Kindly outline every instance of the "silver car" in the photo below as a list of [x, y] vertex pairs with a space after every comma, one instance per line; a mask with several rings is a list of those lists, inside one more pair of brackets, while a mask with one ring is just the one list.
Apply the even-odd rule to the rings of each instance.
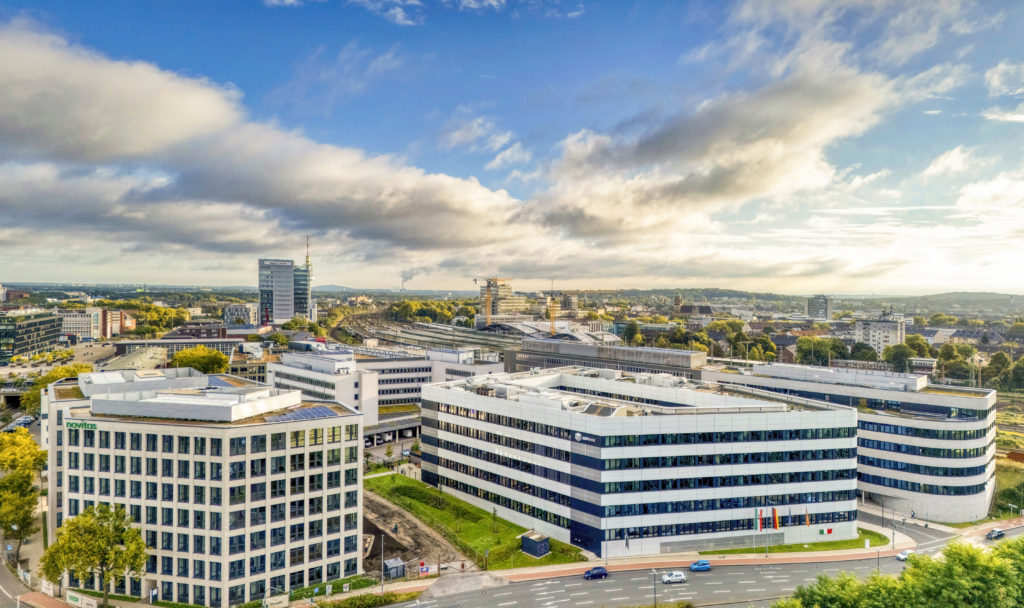
[[687, 582], [686, 574], [682, 571], [673, 571], [668, 573], [667, 573], [662, 576], [662, 581], [664, 584], [679, 583], [683, 583]]

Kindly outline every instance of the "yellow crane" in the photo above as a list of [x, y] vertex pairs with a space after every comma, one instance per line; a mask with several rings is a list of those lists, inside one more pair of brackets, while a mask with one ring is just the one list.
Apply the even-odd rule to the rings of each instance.
[[473, 279], [475, 285], [479, 285], [479, 281], [485, 281], [485, 300], [486, 314], [485, 318], [487, 327], [491, 324], [492, 308], [494, 293], [500, 284], [512, 280], [509, 278], [487, 278], [477, 277]]

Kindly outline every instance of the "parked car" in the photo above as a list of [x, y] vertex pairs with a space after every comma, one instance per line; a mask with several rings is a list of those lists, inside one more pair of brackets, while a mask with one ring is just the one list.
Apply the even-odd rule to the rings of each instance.
[[690, 564], [689, 568], [691, 572], [711, 571], [711, 566], [708, 560], [699, 560]]
[[1001, 529], [997, 528], [990, 531], [986, 534], [986, 539], [991, 540], [995, 540], [1005, 537], [1005, 532]]
[[662, 581], [664, 584], [679, 583], [683, 583], [687, 582], [686, 576], [684, 572], [679, 570], [667, 573], [662, 576]]
[[906, 561], [911, 555], [915, 554], [915, 550], [904, 550], [896, 555], [897, 560], [902, 561]]
[[606, 568], [602, 567], [595, 567], [586, 571], [583, 576], [585, 580], [598, 579], [608, 578], [608, 572]]

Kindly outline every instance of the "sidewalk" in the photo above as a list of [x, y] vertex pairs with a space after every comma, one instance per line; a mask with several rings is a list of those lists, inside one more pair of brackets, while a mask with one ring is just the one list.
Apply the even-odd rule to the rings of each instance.
[[938, 523], [911, 517], [912, 515], [888, 509], [884, 509], [884, 516], [883, 510], [880, 506], [873, 503], [865, 502], [858, 502], [858, 510], [890, 520], [909, 523], [923, 527], [934, 529], [951, 534], [959, 535], [963, 530]]

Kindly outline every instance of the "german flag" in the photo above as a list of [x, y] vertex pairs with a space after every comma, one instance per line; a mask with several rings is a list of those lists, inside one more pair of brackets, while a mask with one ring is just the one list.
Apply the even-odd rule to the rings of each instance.
[[777, 509], [773, 507], [772, 510], [772, 519], [773, 529], [777, 530], [779, 527], [779, 518], [778, 514]]
[[810, 526], [810, 522], [809, 513], [808, 509], [805, 506], [805, 523], [808, 528]]

